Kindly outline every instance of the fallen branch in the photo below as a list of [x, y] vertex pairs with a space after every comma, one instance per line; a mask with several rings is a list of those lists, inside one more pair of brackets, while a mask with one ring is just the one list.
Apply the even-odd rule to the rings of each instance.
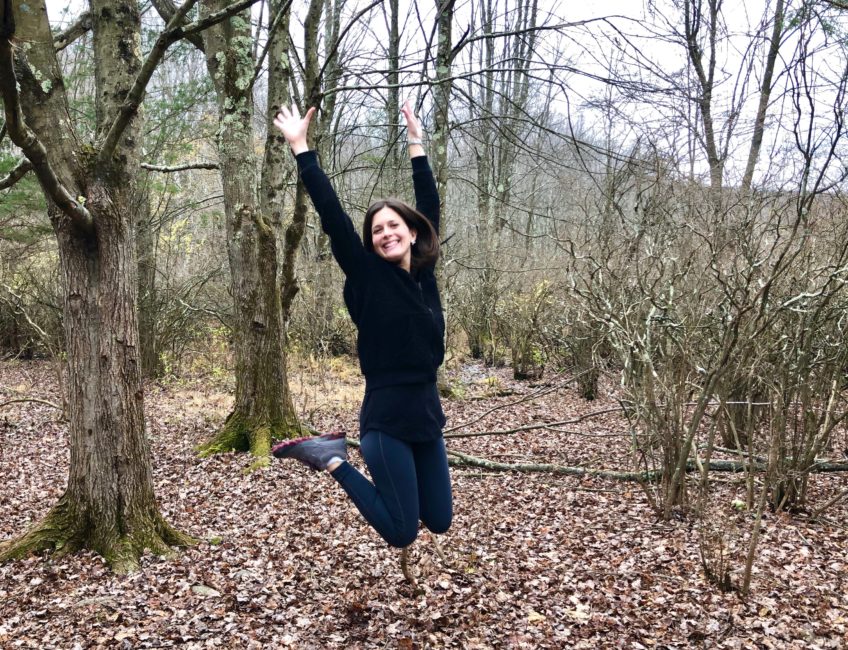
[[[713, 451], [739, 456], [743, 456], [755, 462], [763, 465], [768, 462], [768, 458], [761, 455], [752, 455], [746, 450], [735, 450], [731, 448], [717, 446], [713, 446]], [[833, 462], [827, 459], [815, 458], [812, 467], [823, 466], [828, 466], [841, 467], [843, 464]], [[791, 456], [784, 459], [791, 464], [796, 460]], [[708, 447], [705, 445], [699, 445], [698, 449], [702, 450]], [[843, 471], [841, 470], [823, 470], [826, 471]]]
[[471, 466], [496, 471], [512, 471], [526, 473], [550, 473], [577, 476], [587, 476], [612, 479], [622, 481], [654, 481], [659, 479], [661, 475], [659, 471], [647, 472], [627, 472], [550, 464], [522, 463], [502, 463], [454, 451], [448, 450], [449, 464], [456, 466]]
[[837, 494], [815, 510], [811, 516], [811, 520], [816, 521], [820, 517], [823, 512], [833, 505], [837, 503], [843, 499], [848, 495], [848, 490], [844, 490]]
[[[653, 482], [660, 479], [662, 472], [657, 470], [636, 472], [630, 471], [620, 471], [542, 463], [502, 463], [454, 451], [448, 450], [449, 464], [456, 466], [471, 466], [496, 471], [511, 471], [523, 473], [549, 473], [576, 476], [585, 476], [611, 479], [620, 481]], [[709, 470], [719, 472], [746, 472], [746, 464], [734, 461], [713, 460], [708, 465]], [[848, 463], [817, 463], [808, 470], [812, 473], [839, 472], [848, 472]], [[686, 473], [697, 471], [698, 467], [694, 461], [688, 461], [685, 468]], [[755, 464], [752, 468], [764, 472], [765, 466], [760, 464]]]
[[0, 409], [8, 405], [16, 403], [28, 402], [32, 402], [41, 404], [49, 406], [54, 408], [58, 410], [63, 410], [62, 407], [54, 403], [48, 401], [35, 398], [19, 398], [0, 403]]

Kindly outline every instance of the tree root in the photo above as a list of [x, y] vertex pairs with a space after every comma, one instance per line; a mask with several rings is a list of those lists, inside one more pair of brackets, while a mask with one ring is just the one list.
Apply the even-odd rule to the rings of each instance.
[[[266, 459], [270, 454], [271, 445], [273, 441], [293, 438], [314, 433], [314, 431], [294, 420], [293, 423], [283, 422], [271, 422], [263, 418], [251, 418], [240, 415], [237, 411], [233, 411], [227, 418], [222, 428], [214, 435], [212, 439], [198, 446], [196, 450], [202, 458], [220, 453], [237, 452], [248, 452], [260, 459]], [[264, 463], [255, 463], [256, 467], [268, 465]]]
[[72, 553], [84, 547], [83, 538], [75, 528], [70, 521], [64, 501], [60, 500], [47, 514], [41, 521], [21, 536], [0, 543], [0, 563], [24, 558], [32, 554], [44, 551], [53, 552], [59, 554]]
[[197, 543], [196, 539], [175, 529], [157, 513], [152, 521], [136, 522], [130, 527], [132, 534], [102, 536], [88, 521], [73, 521], [64, 496], [38, 524], [19, 537], [0, 543], [0, 563], [20, 559], [42, 552], [52, 553], [58, 557], [85, 549], [90, 549], [101, 555], [113, 571], [122, 574], [138, 570], [140, 557], [147, 551], [164, 556], [173, 555], [173, 547], [186, 547]]

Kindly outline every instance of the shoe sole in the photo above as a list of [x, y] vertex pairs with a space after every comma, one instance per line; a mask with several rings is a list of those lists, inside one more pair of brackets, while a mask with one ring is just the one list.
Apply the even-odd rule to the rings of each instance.
[[306, 441], [319, 439], [330, 440], [343, 439], [346, 435], [342, 432], [332, 432], [330, 433], [325, 433], [318, 436], [307, 436], [295, 439], [283, 441], [272, 447], [271, 452], [274, 457], [279, 458], [283, 458], [286, 456], [280, 455], [286, 450]]

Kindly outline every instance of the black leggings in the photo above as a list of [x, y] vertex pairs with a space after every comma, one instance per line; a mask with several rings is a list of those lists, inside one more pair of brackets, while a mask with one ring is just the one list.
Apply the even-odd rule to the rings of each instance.
[[369, 431], [361, 436], [361, 451], [374, 483], [369, 481], [349, 463], [344, 462], [331, 473], [347, 493], [366, 520], [391, 546], [402, 548], [412, 543], [417, 537], [419, 519], [433, 533], [443, 533], [450, 527], [452, 516], [452, 494], [445, 446], [442, 438], [422, 443], [405, 442], [378, 431]]

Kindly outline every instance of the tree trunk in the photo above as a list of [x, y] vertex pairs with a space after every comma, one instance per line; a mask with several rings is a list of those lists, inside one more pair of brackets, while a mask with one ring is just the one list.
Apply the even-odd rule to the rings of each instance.
[[21, 557], [33, 551], [52, 549], [70, 553], [86, 547], [102, 555], [116, 571], [132, 570], [145, 549], [164, 555], [170, 545], [186, 545], [191, 539], [173, 530], [160, 516], [154, 495], [149, 445], [143, 425], [143, 396], [138, 360], [136, 314], [136, 260], [132, 229], [126, 227], [127, 204], [100, 182], [90, 185], [87, 204], [98, 222], [97, 236], [83, 237], [60, 225], [57, 230], [64, 288], [64, 326], [68, 352], [71, 460], [67, 490], [44, 519], [23, 537], [5, 546], [0, 553], [2, 559]]
[[455, 0], [436, 0], [438, 11], [437, 21], [438, 39], [436, 62], [436, 85], [434, 91], [434, 118], [435, 127], [432, 144], [434, 173], [441, 204], [441, 234], [443, 238], [447, 232], [446, 207], [448, 172], [448, 151], [450, 127], [449, 122], [449, 108], [452, 91], [451, 71], [452, 59], [452, 40], [451, 35]]
[[138, 311], [141, 372], [143, 377], [159, 377], [162, 373], [162, 364], [160, 358], [156, 333], [157, 309], [156, 282], [156, 235], [150, 220], [149, 198], [146, 191], [139, 198], [137, 209], [139, 213], [137, 233], [138, 268]]
[[[138, 359], [136, 226], [132, 199], [133, 183], [138, 171], [139, 117], [130, 120], [112, 154], [101, 161], [73, 135], [63, 81], [56, 59], [44, 2], [16, 14], [17, 38], [31, 46], [28, 51], [19, 50], [12, 70], [9, 23], [0, 36], [0, 77], [17, 78], [19, 91], [11, 85], [1, 84], [10, 138], [33, 160], [48, 201], [49, 211], [58, 241], [63, 285], [63, 311], [69, 374], [70, 468], [67, 490], [43, 520], [21, 537], [0, 544], [0, 562], [42, 550], [72, 552], [86, 547], [100, 554], [118, 571], [134, 569], [145, 548], [165, 554], [172, 545], [186, 545], [193, 540], [171, 528], [160, 516], [154, 495], [149, 444], [144, 431], [143, 398]], [[92, 3], [96, 68], [98, 134], [102, 138], [114, 121], [139, 68], [140, 22], [136, 4], [127, 2]]]
[[399, 126], [400, 104], [400, 59], [399, 0], [389, 0], [389, 13], [388, 70], [387, 79], [388, 83], [386, 108], [387, 124], [387, 145], [386, 156], [388, 160], [387, 168], [391, 171], [388, 181], [383, 181], [383, 195], [397, 196], [402, 185], [400, 178], [401, 169], [405, 166], [403, 159], [403, 152], [405, 148], [399, 141], [401, 136]]
[[[253, 74], [252, 40], [249, 11], [204, 32], [204, 46], [208, 69], [215, 85], [219, 107], [220, 124], [218, 145], [225, 207], [228, 254], [231, 272], [231, 288], [235, 303], [235, 328], [236, 386], [235, 403], [221, 430], [199, 449], [203, 455], [231, 450], [248, 451], [264, 459], [269, 455], [272, 440], [299, 435], [301, 431], [288, 388], [282, 312], [278, 275], [276, 236], [273, 227], [260, 210], [257, 192], [257, 162], [254, 147], [252, 95], [244, 91]], [[224, 3], [211, 1], [204, 4], [205, 13], [211, 13], [224, 7]]]

